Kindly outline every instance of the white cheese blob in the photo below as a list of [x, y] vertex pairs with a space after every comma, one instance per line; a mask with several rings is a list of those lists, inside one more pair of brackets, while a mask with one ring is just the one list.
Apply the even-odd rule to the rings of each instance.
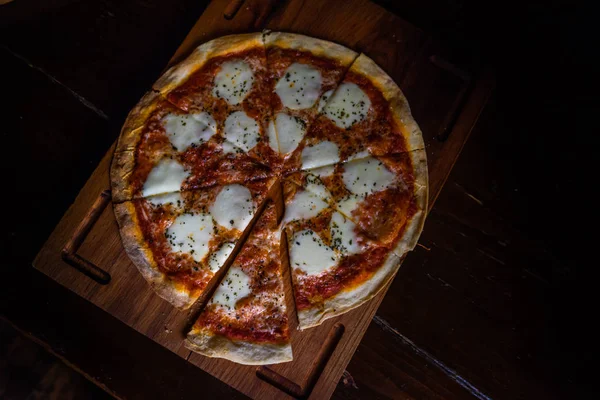
[[248, 116], [244, 111], [237, 111], [230, 114], [227, 118], [224, 125], [224, 135], [225, 139], [242, 150], [247, 151], [255, 147], [259, 140], [260, 130], [256, 121]]
[[269, 145], [273, 151], [279, 153], [280, 149], [276, 130], [274, 120], [271, 119], [269, 122], [267, 131], [268, 135]]
[[226, 309], [231, 311], [235, 310], [236, 303], [251, 293], [251, 289], [250, 285], [251, 281], [249, 276], [240, 268], [234, 265], [229, 270], [223, 280], [217, 288], [210, 303], [216, 304]]
[[226, 140], [221, 144], [222, 151], [226, 154], [232, 154], [243, 153], [244, 151], [230, 142]]
[[323, 243], [320, 237], [312, 230], [303, 230], [295, 234], [290, 245], [290, 261], [292, 268], [297, 268], [309, 275], [317, 275], [337, 264], [339, 257], [335, 251], [330, 247]]
[[170, 205], [174, 206], [176, 209], [182, 209], [185, 204], [184, 200], [182, 197], [180, 192], [173, 193], [169, 193], [153, 196], [147, 199], [151, 204], [155, 206]]
[[355, 224], [349, 219], [338, 212], [334, 212], [330, 224], [330, 231], [332, 239], [332, 247], [334, 248], [344, 256], [359, 253], [363, 250], [358, 243], [358, 237], [355, 231]]
[[232, 105], [236, 105], [243, 101], [251, 89], [254, 79], [254, 75], [250, 67], [247, 62], [240, 60], [224, 62], [215, 77], [212, 93], [216, 97], [222, 98]]
[[325, 165], [327, 166], [320, 167], [313, 169], [310, 170], [310, 173], [320, 178], [328, 177], [329, 176], [333, 174], [335, 170], [335, 165]]
[[357, 208], [359, 204], [363, 199], [363, 198], [357, 195], [351, 194], [337, 201], [336, 208], [346, 216], [352, 216], [352, 212]]
[[171, 192], [175, 192], [180, 190], [183, 183], [189, 176], [189, 172], [185, 170], [183, 166], [178, 162], [169, 158], [162, 158], [151, 170], [142, 188], [142, 194], [144, 197]]
[[365, 158], [370, 156], [370, 152], [369, 154], [368, 150], [363, 150], [349, 156], [346, 161], [350, 161], [360, 159]]
[[333, 89], [326, 91], [321, 97], [319, 101], [318, 110], [319, 113], [321, 113], [327, 104], [330, 98], [334, 91]]
[[322, 181], [316, 176], [309, 173], [306, 177], [305, 189], [313, 193], [325, 201], [330, 201], [332, 197], [329, 191]]
[[346, 82], [341, 84], [332, 96], [324, 109], [324, 114], [336, 124], [339, 128], [346, 129], [361, 121], [367, 116], [371, 103], [369, 97], [364, 93], [360, 87], [353, 83]]
[[165, 236], [169, 243], [173, 252], [188, 254], [196, 261], [199, 262], [205, 257], [209, 250], [209, 242], [212, 237], [214, 225], [212, 217], [207, 214], [191, 214], [188, 213], [178, 216], [166, 231]]
[[222, 245], [218, 250], [214, 252], [209, 256], [208, 263], [209, 268], [213, 273], [219, 270], [224, 264], [233, 250], [235, 246], [233, 243], [227, 242]]
[[231, 184], [222, 188], [214, 202], [210, 207], [210, 212], [218, 224], [226, 228], [230, 229], [234, 228], [243, 231], [251, 220], [254, 214], [254, 205], [251, 192], [248, 188], [239, 184]]
[[294, 197], [290, 203], [286, 205], [284, 220], [286, 222], [312, 218], [316, 216], [323, 210], [329, 206], [328, 203], [314, 193], [307, 190], [303, 190], [296, 193]]
[[208, 141], [216, 133], [216, 123], [212, 116], [206, 112], [200, 112], [202, 113], [184, 115], [172, 114], [168, 114], [162, 119], [166, 133], [172, 145], [177, 151], [182, 152], [186, 150], [193, 145], [198, 146]]
[[306, 170], [336, 163], [340, 160], [338, 147], [335, 143], [328, 141], [324, 141], [314, 145], [305, 147], [302, 151], [301, 157], [302, 165], [302, 169]]
[[380, 161], [373, 157], [368, 157], [361, 159], [352, 161], [344, 165], [343, 180], [347, 189], [354, 194], [361, 196], [366, 196], [372, 193], [386, 189], [394, 183], [395, 179], [395, 175]]
[[292, 63], [286, 70], [283, 76], [280, 78], [275, 87], [275, 91], [281, 100], [284, 106], [295, 110], [300, 109], [304, 109], [312, 107], [320, 96], [322, 81], [321, 73], [316, 69], [308, 65], [299, 63]]
[[275, 124], [277, 135], [279, 142], [279, 151], [284, 154], [289, 153], [296, 149], [299, 143], [303, 138], [306, 132], [306, 125], [300, 118], [289, 115], [285, 113], [278, 113], [276, 116]]

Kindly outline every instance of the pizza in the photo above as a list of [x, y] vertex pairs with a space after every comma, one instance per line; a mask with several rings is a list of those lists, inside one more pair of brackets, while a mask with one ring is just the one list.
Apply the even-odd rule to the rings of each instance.
[[[292, 358], [287, 304], [294, 304], [300, 329], [307, 329], [357, 307], [374, 297], [394, 276], [406, 254], [416, 246], [427, 213], [428, 191], [427, 161], [422, 134], [398, 85], [371, 59], [338, 44], [293, 33], [265, 32], [221, 37], [198, 46], [185, 60], [167, 70], [129, 113], [116, 146], [110, 172], [113, 204], [125, 251], [156, 293], [179, 309], [186, 309], [201, 298], [206, 302], [185, 343], [193, 352], [251, 365], [285, 362]], [[273, 203], [283, 200], [284, 212]], [[285, 293], [294, 294], [287, 303]]]
[[292, 355], [283, 280], [284, 273], [281, 260], [280, 233], [274, 204], [271, 202], [266, 208], [232, 265], [190, 331], [185, 344], [189, 349], [208, 356], [217, 356], [245, 364], [273, 364], [292, 360]]

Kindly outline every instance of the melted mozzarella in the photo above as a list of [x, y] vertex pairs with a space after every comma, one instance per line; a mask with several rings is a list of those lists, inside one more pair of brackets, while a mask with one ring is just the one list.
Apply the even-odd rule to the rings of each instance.
[[351, 216], [353, 211], [357, 208], [359, 204], [362, 200], [362, 197], [352, 194], [350, 194], [337, 202], [336, 207], [338, 210], [347, 216]]
[[387, 169], [387, 167], [380, 161], [373, 157], [368, 157], [361, 159], [352, 161], [344, 165], [343, 180], [345, 185], [350, 192], [360, 196], [365, 196], [378, 191], [383, 190], [392, 185], [395, 180], [395, 175]]
[[361, 121], [367, 116], [371, 103], [369, 97], [356, 84], [347, 82], [341, 84], [337, 89], [324, 109], [324, 114], [336, 124], [339, 128], [346, 129]]
[[159, 194], [179, 191], [183, 182], [188, 178], [189, 174], [179, 162], [168, 158], [162, 158], [151, 170], [142, 188], [142, 195], [146, 197]]
[[334, 164], [340, 160], [338, 147], [335, 143], [327, 141], [323, 141], [312, 146], [308, 146], [304, 148], [301, 155], [302, 165], [302, 169], [310, 169], [320, 167], [326, 165]]
[[269, 122], [267, 131], [268, 135], [269, 145], [273, 151], [278, 152], [279, 154], [280, 151], [278, 139], [274, 121], [270, 120]]
[[304, 230], [295, 234], [292, 240], [290, 248], [290, 261], [293, 268], [298, 268], [310, 275], [317, 275], [337, 264], [339, 257], [332, 248], [324, 244], [318, 235], [313, 230]]
[[213, 272], [218, 271], [224, 264], [233, 250], [235, 246], [233, 243], [227, 242], [222, 245], [218, 250], [212, 253], [209, 257], [208, 263], [209, 269]]
[[280, 78], [275, 87], [275, 91], [281, 100], [282, 104], [286, 107], [296, 110], [309, 108], [313, 106], [320, 95], [322, 83], [321, 73], [316, 69], [308, 65], [299, 63], [292, 63], [286, 70], [283, 76]]
[[214, 84], [212, 92], [214, 96], [224, 99], [230, 104], [236, 105], [243, 101], [243, 100], [250, 91], [254, 80], [254, 76], [251, 67], [244, 61], [240, 60], [224, 62], [221, 67], [214, 80]]
[[227, 118], [224, 125], [224, 137], [228, 141], [242, 150], [247, 151], [255, 147], [259, 140], [260, 131], [257, 122], [242, 111], [237, 111], [230, 114]]
[[333, 92], [333, 89], [326, 91], [321, 97], [319, 101], [318, 110], [319, 113], [321, 113], [327, 104], [327, 103]]
[[323, 183], [316, 175], [308, 174], [306, 178], [306, 182], [305, 189], [313, 193], [322, 199], [326, 201], [330, 201], [332, 197], [329, 191]]
[[346, 161], [350, 161], [360, 159], [365, 158], [370, 156], [370, 152], [369, 154], [368, 150], [363, 150], [349, 156]]
[[242, 269], [234, 265], [231, 267], [215, 292], [210, 302], [219, 305], [229, 310], [234, 310], [237, 302], [251, 293], [250, 278]]
[[254, 213], [254, 204], [252, 199], [252, 195], [249, 189], [239, 184], [232, 184], [224, 187], [219, 193], [210, 208], [210, 212], [218, 224], [229, 229], [234, 228], [243, 231], [251, 220]]
[[320, 167], [313, 169], [310, 170], [310, 173], [320, 178], [327, 177], [333, 174], [335, 170], [335, 165], [325, 165], [327, 166]]
[[182, 209], [185, 204], [180, 192], [176, 192], [174, 193], [169, 193], [153, 196], [147, 199], [152, 205], [157, 206], [168, 205], [172, 205], [178, 209]]
[[177, 217], [164, 234], [167, 239], [173, 252], [188, 254], [196, 261], [199, 262], [205, 257], [209, 250], [209, 242], [212, 237], [214, 225], [213, 220], [210, 215], [201, 213], [199, 214], [183, 214]]
[[209, 140], [216, 132], [216, 123], [212, 116], [206, 112], [202, 112], [197, 114], [180, 115], [176, 114], [168, 114], [162, 119], [166, 133], [171, 143], [176, 150], [182, 152], [186, 150], [193, 145], [197, 146], [202, 144]]
[[338, 212], [334, 212], [330, 224], [330, 229], [332, 240], [332, 246], [343, 255], [348, 255], [360, 253], [362, 250], [358, 243], [358, 237], [355, 231], [355, 224], [344, 216]]
[[296, 149], [296, 148], [306, 133], [306, 127], [304, 122], [299, 118], [283, 113], [277, 113], [275, 123], [277, 135], [279, 142], [279, 151], [284, 154], [289, 153]]
[[315, 194], [307, 190], [303, 190], [296, 193], [294, 197], [290, 203], [286, 205], [284, 221], [288, 222], [296, 220], [309, 219], [315, 217], [323, 210], [329, 206], [328, 203]]

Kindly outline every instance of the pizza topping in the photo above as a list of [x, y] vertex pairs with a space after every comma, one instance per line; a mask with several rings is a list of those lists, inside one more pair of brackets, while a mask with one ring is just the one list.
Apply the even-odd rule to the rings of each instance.
[[186, 213], [177, 217], [165, 233], [165, 237], [170, 245], [173, 252], [188, 254], [196, 261], [200, 263], [209, 251], [209, 242], [213, 235], [213, 220], [210, 215], [203, 213], [196, 214], [190, 213]]
[[278, 153], [280, 151], [279, 149], [279, 145], [277, 133], [274, 121], [271, 119], [268, 124], [268, 129], [267, 129], [269, 144], [272, 150]]
[[317, 275], [330, 268], [336, 265], [338, 261], [338, 255], [331, 247], [327, 246], [315, 232], [311, 230], [303, 230], [295, 234], [291, 242], [290, 251], [290, 261], [292, 268], [297, 268], [303, 271], [308, 275]]
[[276, 115], [275, 125], [278, 139], [279, 141], [279, 152], [286, 154], [291, 152], [296, 149], [296, 148], [306, 133], [306, 127], [305, 122], [301, 119], [282, 112]]
[[361, 252], [362, 248], [359, 244], [355, 229], [355, 224], [338, 212], [334, 212], [330, 222], [330, 229], [332, 240], [332, 246], [342, 254], [347, 255], [356, 254]]
[[242, 102], [251, 89], [254, 79], [254, 75], [251, 68], [245, 61], [239, 60], [224, 62], [215, 77], [212, 93], [216, 97], [222, 98], [232, 105], [236, 105]]
[[309, 219], [318, 215], [323, 210], [328, 207], [328, 203], [315, 194], [307, 190], [303, 190], [296, 193], [294, 197], [290, 203], [286, 205], [284, 221], [291, 221], [305, 219]]
[[210, 208], [210, 212], [218, 224], [229, 229], [236, 229], [242, 232], [251, 220], [254, 214], [254, 204], [252, 200], [252, 195], [249, 189], [239, 184], [232, 184], [224, 187], [217, 196]]
[[359, 204], [362, 200], [362, 197], [353, 194], [349, 194], [349, 195], [339, 200], [336, 205], [336, 208], [341, 212], [347, 216], [351, 216], [353, 211], [357, 208]]
[[335, 143], [328, 141], [324, 141], [314, 145], [310, 145], [304, 148], [301, 155], [302, 165], [302, 169], [306, 170], [336, 163], [340, 160], [338, 147]]
[[373, 157], [368, 157], [361, 159], [352, 161], [344, 165], [343, 180], [345, 185], [350, 192], [360, 196], [366, 196], [372, 193], [385, 189], [393, 184], [395, 180], [395, 175], [380, 161]]
[[211, 300], [211, 304], [216, 304], [230, 311], [235, 310], [235, 306], [237, 302], [251, 293], [250, 282], [249, 276], [240, 268], [235, 265], [231, 267], [215, 292], [213, 297]]
[[174, 160], [167, 158], [162, 158], [151, 170], [142, 188], [142, 196], [147, 197], [153, 195], [179, 191], [183, 182], [189, 177], [189, 172], [185, 170], [181, 164]]
[[306, 179], [305, 189], [316, 195], [322, 199], [326, 201], [330, 201], [332, 197], [328, 190], [321, 180], [320, 180], [318, 176], [313, 175], [309, 174]]
[[326, 91], [321, 97], [319, 101], [318, 110], [319, 113], [321, 113], [327, 104], [329, 99], [330, 99], [334, 91], [333, 89]]
[[172, 205], [178, 209], [182, 209], [184, 205], [184, 201], [182, 197], [180, 192], [173, 193], [168, 193], [149, 197], [148, 200], [153, 206]]
[[224, 137], [231, 143], [243, 150], [247, 151], [256, 146], [259, 140], [260, 131], [257, 122], [242, 111], [237, 111], [230, 114], [225, 121], [224, 132]]
[[281, 100], [284, 106], [294, 110], [304, 109], [312, 107], [320, 95], [322, 83], [321, 73], [316, 69], [308, 65], [299, 63], [292, 63], [286, 70], [275, 86], [275, 91]]
[[222, 245], [218, 250], [214, 252], [209, 256], [208, 263], [209, 268], [213, 273], [219, 270], [224, 264], [235, 247], [234, 243], [228, 242]]
[[327, 165], [325, 166], [324, 166], [313, 169], [310, 170], [310, 173], [320, 178], [322, 178], [330, 176], [334, 173], [335, 169], [335, 165]]
[[346, 130], [356, 123], [360, 122], [367, 116], [371, 103], [370, 99], [358, 85], [346, 81], [339, 86], [324, 109], [324, 114], [330, 119], [339, 127]]
[[191, 146], [198, 146], [208, 141], [216, 133], [216, 123], [212, 116], [206, 112], [202, 112], [197, 114], [182, 115], [174, 114], [167, 114], [163, 119], [165, 130], [170, 142], [175, 149], [180, 152], [187, 150]]

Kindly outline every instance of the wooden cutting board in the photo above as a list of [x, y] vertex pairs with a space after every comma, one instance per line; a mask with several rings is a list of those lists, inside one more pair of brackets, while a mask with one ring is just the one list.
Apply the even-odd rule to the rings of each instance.
[[[385, 294], [387, 287], [370, 302], [346, 314], [327, 321], [320, 326], [303, 332], [292, 329], [294, 361], [265, 368], [238, 365], [225, 360], [207, 358], [191, 352], [183, 347], [181, 328], [189, 317], [155, 295], [124, 252], [110, 201], [108, 172], [114, 145], [100, 163], [35, 259], [33, 266], [141, 333], [235, 388], [253, 398], [307, 397], [320, 399], [330, 397]], [[407, 96], [415, 118], [422, 128], [427, 148], [430, 179], [430, 207], [435, 200], [493, 88], [494, 80], [491, 72], [460, 68], [455, 65], [460, 62], [450, 49], [442, 48], [427, 34], [367, 0], [253, 1], [213, 0], [174, 55], [169, 65], [181, 60], [197, 45], [222, 35], [267, 29], [295, 32], [336, 42], [368, 55], [393, 77]], [[296, 326], [295, 317], [291, 315], [292, 325]]]

